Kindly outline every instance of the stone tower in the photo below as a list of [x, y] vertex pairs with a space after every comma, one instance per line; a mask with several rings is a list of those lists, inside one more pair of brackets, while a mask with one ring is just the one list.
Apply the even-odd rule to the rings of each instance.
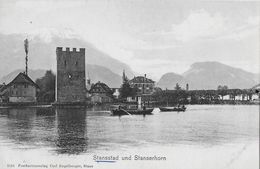
[[56, 48], [57, 64], [56, 89], [56, 102], [59, 103], [74, 103], [85, 102], [86, 93], [85, 74], [85, 48], [80, 48], [78, 52], [76, 48], [74, 48], [71, 52], [69, 47], [65, 49], [67, 50], [63, 51], [61, 46]]

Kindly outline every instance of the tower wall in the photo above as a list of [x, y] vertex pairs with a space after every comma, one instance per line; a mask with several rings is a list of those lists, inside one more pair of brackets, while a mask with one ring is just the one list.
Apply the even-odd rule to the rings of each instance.
[[56, 102], [59, 103], [85, 102], [86, 93], [85, 74], [85, 48], [80, 48], [79, 51], [75, 48], [71, 51], [70, 48], [66, 48], [66, 50], [62, 50], [62, 47], [56, 47], [57, 65], [56, 87]]

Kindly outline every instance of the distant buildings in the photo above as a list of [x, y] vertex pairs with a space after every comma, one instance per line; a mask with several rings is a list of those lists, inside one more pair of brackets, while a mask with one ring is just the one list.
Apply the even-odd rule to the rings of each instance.
[[240, 101], [244, 101], [259, 102], [260, 94], [260, 84], [259, 84], [255, 86], [254, 86], [250, 89], [230, 89], [228, 90], [227, 88], [225, 95], [224, 93], [223, 97], [221, 96], [219, 97], [226, 101], [231, 100]]
[[1, 89], [0, 87], [0, 91], [1, 101], [4, 102], [36, 102], [36, 92], [39, 87], [38, 86], [38, 85], [31, 80], [29, 76], [24, 73], [19, 73], [11, 82], [6, 85], [2, 85]]
[[92, 104], [93, 103], [108, 103], [113, 101], [113, 92], [106, 84], [101, 82], [98, 82], [92, 86], [89, 92], [91, 96], [90, 96]]
[[260, 100], [260, 84], [259, 84], [255, 86], [250, 89], [255, 93], [251, 96], [253, 97], [251, 98], [253, 102], [258, 102], [259, 104]]

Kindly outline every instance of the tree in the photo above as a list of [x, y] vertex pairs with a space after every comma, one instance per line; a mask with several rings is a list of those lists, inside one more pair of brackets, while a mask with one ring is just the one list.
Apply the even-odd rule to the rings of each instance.
[[36, 84], [40, 87], [40, 91], [37, 92], [37, 100], [40, 102], [49, 102], [47, 103], [54, 102], [55, 100], [55, 81], [56, 77], [55, 76], [52, 72], [53, 71], [49, 70], [45, 73], [44, 77], [40, 78], [36, 80]]
[[176, 85], [174, 88], [176, 90], [181, 90], [181, 88], [177, 82]]
[[129, 83], [129, 81], [126, 75], [125, 76], [125, 72], [123, 72], [122, 82], [123, 80], [123, 82], [119, 90], [120, 94], [119, 97], [123, 99], [125, 99], [130, 96], [134, 96], [136, 94], [137, 90], [136, 88], [132, 88]]
[[217, 89], [218, 91], [218, 93], [221, 97], [223, 101], [225, 95], [227, 95], [228, 86], [224, 85], [224, 86], [219, 85]]
[[220, 90], [227, 90], [228, 88], [229, 87], [225, 85], [223, 86], [219, 85], [217, 89]]

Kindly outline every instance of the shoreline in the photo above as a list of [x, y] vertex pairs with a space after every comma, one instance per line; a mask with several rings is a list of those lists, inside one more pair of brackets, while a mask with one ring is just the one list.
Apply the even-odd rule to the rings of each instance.
[[[83, 107], [87, 108], [103, 106], [108, 106], [117, 104], [121, 104], [136, 105], [135, 103], [130, 103], [112, 102], [114, 103], [110, 103], [92, 104], [88, 103], [77, 105], [79, 104], [69, 104], [55, 105], [51, 103], [3, 103], [0, 104], [0, 109], [7, 108], [83, 108]], [[186, 105], [259, 105], [260, 107], [260, 102], [223, 102], [221, 103], [195, 103], [183, 104]], [[147, 107], [151, 107], [155, 108], [160, 107], [170, 107], [175, 105], [177, 104], [172, 104], [166, 105], [165, 103], [163, 104], [154, 103], [152, 104], [147, 105]]]

